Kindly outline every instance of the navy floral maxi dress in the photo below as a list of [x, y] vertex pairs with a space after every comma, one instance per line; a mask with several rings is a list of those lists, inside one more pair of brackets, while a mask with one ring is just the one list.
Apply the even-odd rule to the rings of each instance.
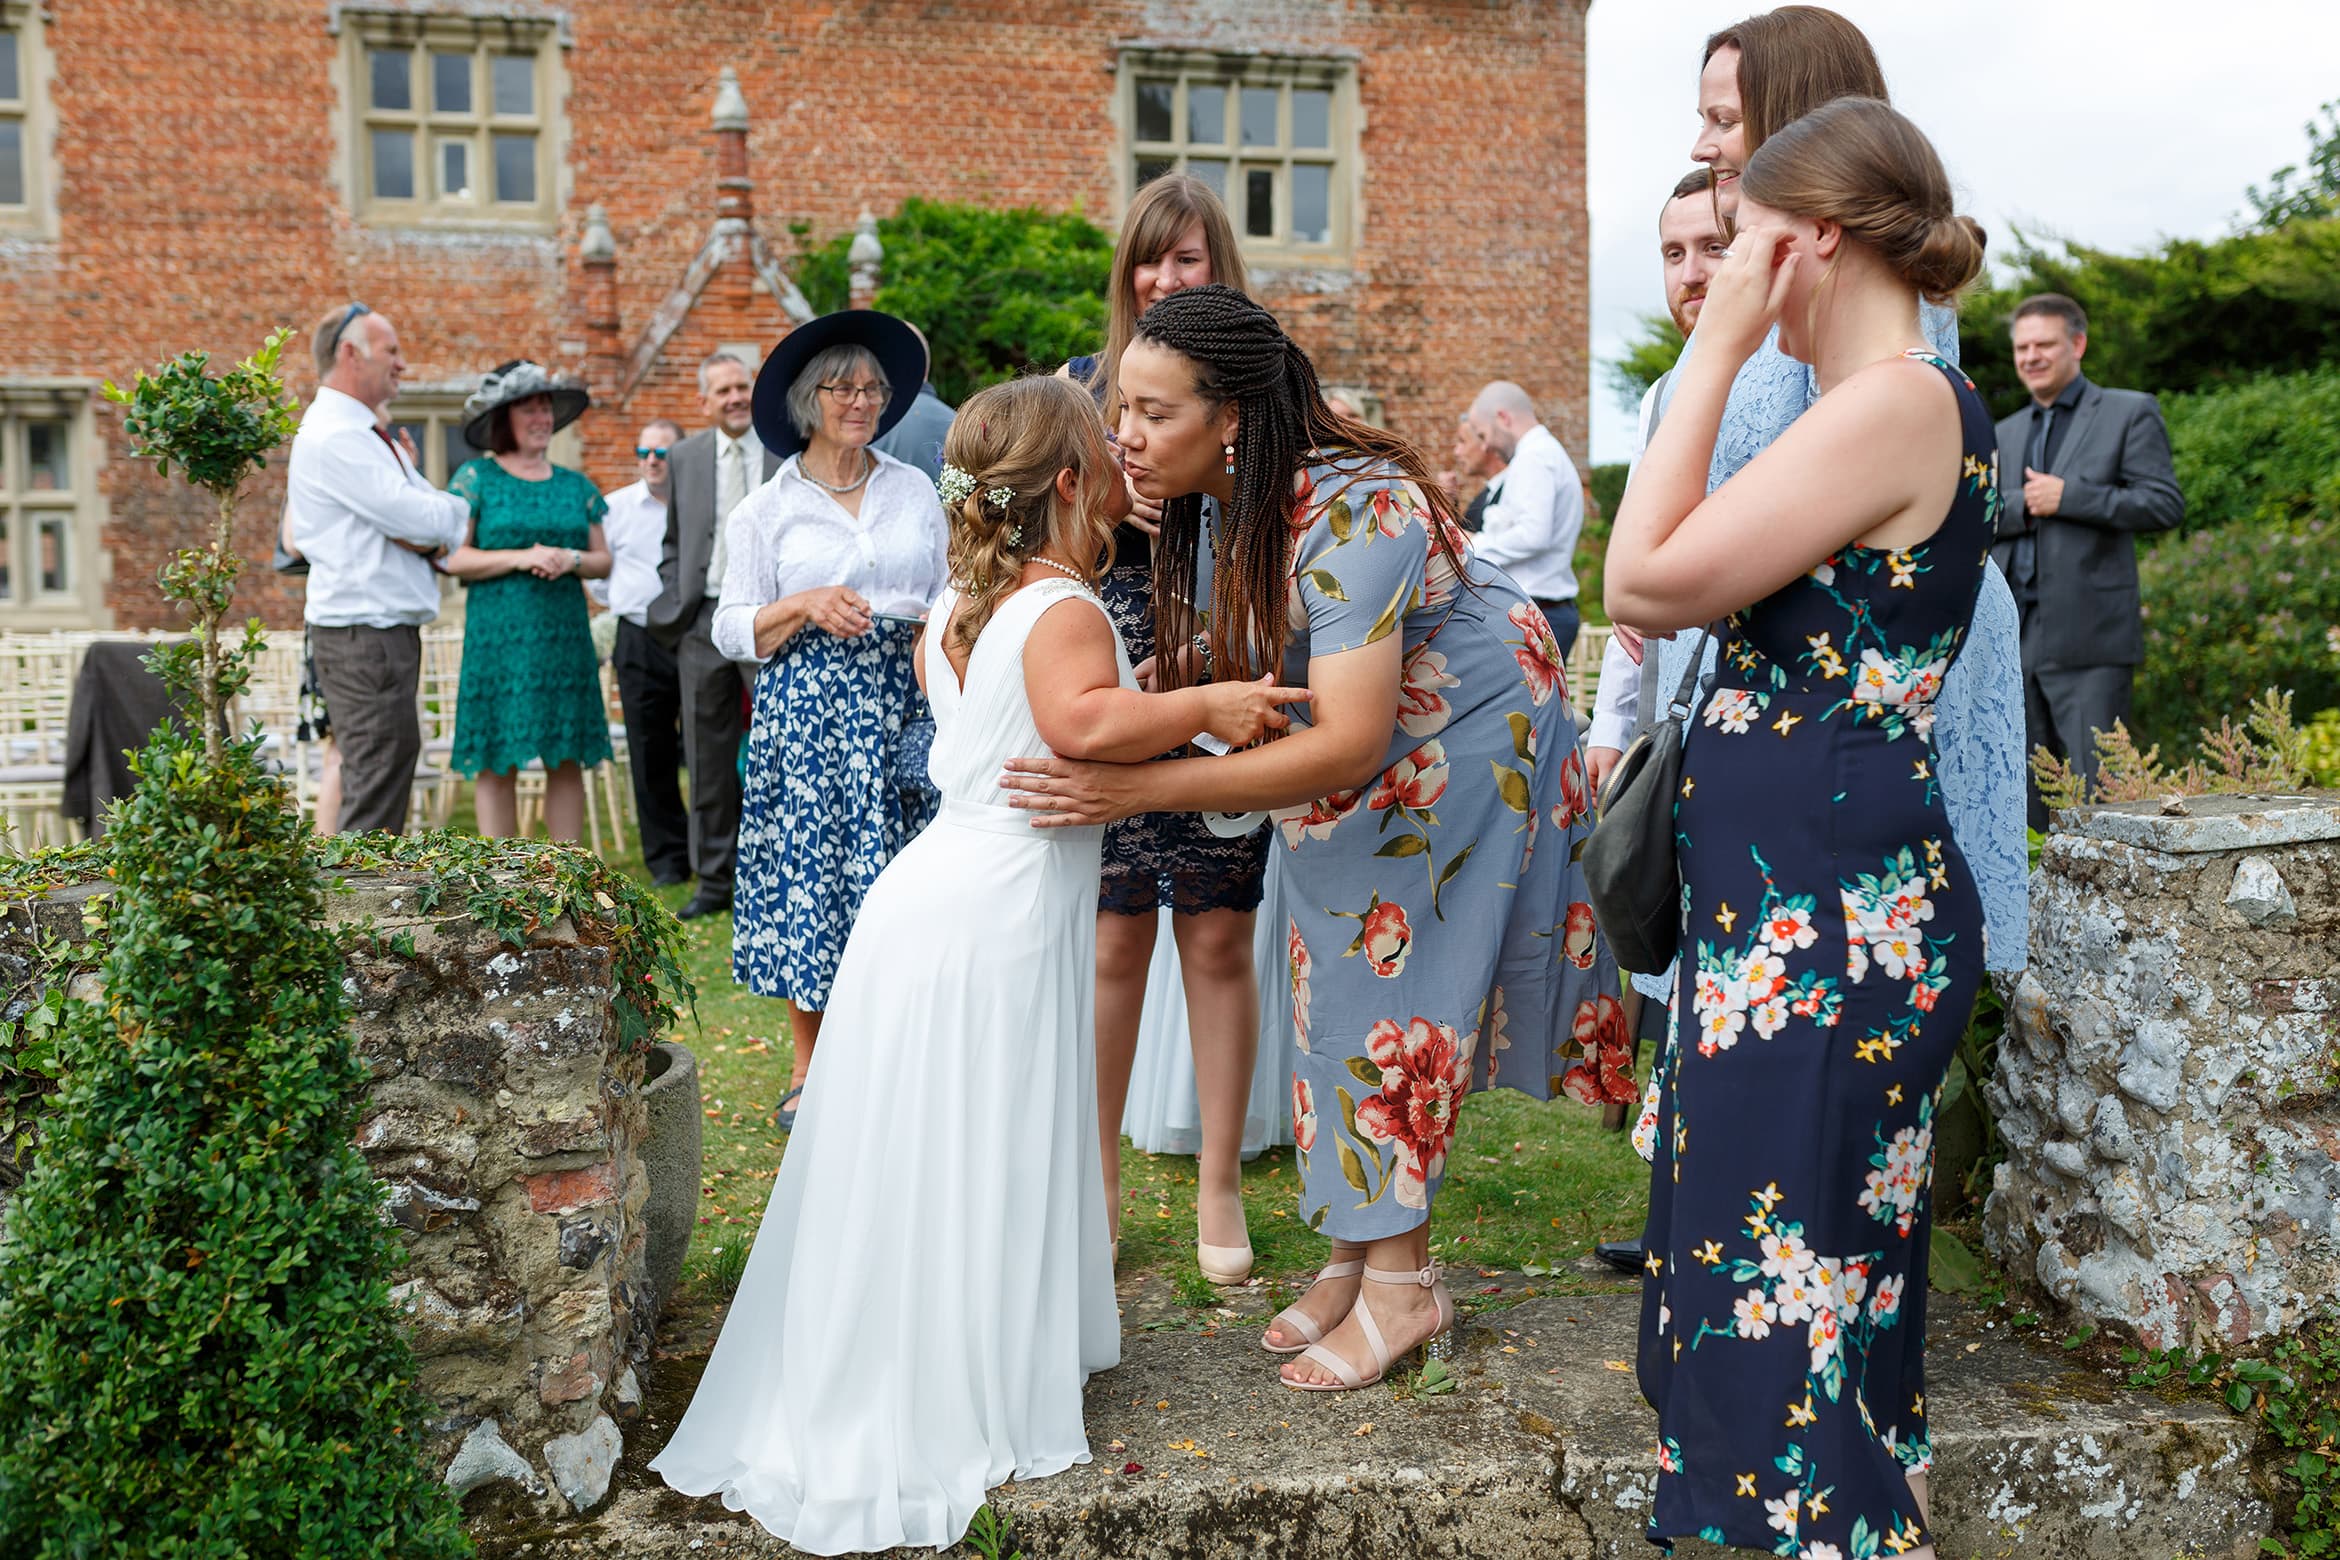
[[1615, 962], [1596, 933], [1577, 857], [1591, 824], [1588, 790], [1557, 644], [1540, 609], [1502, 572], [1465, 557], [1465, 575], [1431, 545], [1431, 515], [1396, 471], [1320, 456], [1298, 477], [1286, 683], [1304, 686], [1308, 660], [1403, 635], [1403, 681], [1383, 773], [1365, 787], [1278, 812], [1270, 864], [1285, 911], [1294, 1025], [1293, 1128], [1302, 1174], [1302, 1212], [1311, 1227], [1353, 1244], [1402, 1233], [1424, 1222], [1441, 1182], [1464, 1094], [1500, 1083], [1535, 1096], [1624, 1101], [1636, 1097]]
[[1652, 1541], [1688, 1536], [1810, 1560], [1864, 1560], [1926, 1543], [1907, 1475], [1931, 1466], [1922, 1363], [1935, 1108], [1983, 973], [1981, 898], [1947, 821], [1932, 741], [1933, 699], [1968, 630], [1998, 511], [1995, 429], [1974, 387], [1943, 359], [1913, 352], [1951, 377], [1962, 412], [1964, 462], [1954, 502], [1932, 538], [1902, 551], [1850, 547], [1728, 621], [1718, 682], [1688, 740], [1675, 816], [1685, 899], [1679, 1064], [1659, 1101], [1638, 1376], [1661, 1424]]

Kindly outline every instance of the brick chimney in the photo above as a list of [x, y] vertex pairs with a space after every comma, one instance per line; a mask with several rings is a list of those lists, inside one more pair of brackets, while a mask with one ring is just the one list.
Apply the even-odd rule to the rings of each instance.
[[874, 296], [880, 285], [884, 251], [877, 234], [876, 218], [865, 207], [856, 222], [855, 234], [848, 251], [849, 277], [849, 308], [866, 309], [873, 306]]
[[735, 68], [723, 67], [711, 117], [717, 150], [717, 217], [715, 232], [724, 245], [724, 255], [710, 289], [726, 307], [743, 315], [754, 308], [753, 287], [755, 276], [751, 224], [753, 213], [752, 180], [749, 174], [747, 145], [748, 111]]
[[584, 275], [585, 320], [588, 350], [588, 388], [596, 401], [606, 405], [615, 399], [621, 371], [615, 244], [603, 206], [590, 206], [579, 255]]

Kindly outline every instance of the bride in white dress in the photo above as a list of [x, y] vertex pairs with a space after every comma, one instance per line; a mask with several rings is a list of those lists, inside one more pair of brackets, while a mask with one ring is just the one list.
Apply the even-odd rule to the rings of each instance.
[[798, 1550], [823, 1555], [958, 1543], [991, 1487], [1088, 1461], [1081, 1393], [1088, 1374], [1118, 1364], [1119, 1344], [1094, 1104], [1093, 977], [1101, 828], [1037, 830], [996, 785], [1005, 760], [1040, 750], [1099, 760], [1140, 761], [1205, 731], [1239, 747], [1289, 723], [1275, 706], [1306, 701], [1306, 692], [1256, 682], [1141, 694], [1090, 579], [1127, 494], [1087, 394], [1056, 378], [1028, 378], [982, 391], [962, 408], [947, 443], [944, 491], [954, 584], [935, 604], [917, 667], [938, 723], [929, 770], [944, 799], [940, 815], [873, 884], [846, 946], [795, 1128], [740, 1287], [689, 1411], [651, 1466], [679, 1492], [719, 1496]]

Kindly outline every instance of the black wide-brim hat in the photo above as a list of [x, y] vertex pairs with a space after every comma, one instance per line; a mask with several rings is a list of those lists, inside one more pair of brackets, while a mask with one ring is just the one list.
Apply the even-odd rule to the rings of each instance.
[[552, 398], [555, 432], [575, 421], [591, 404], [587, 390], [529, 360], [511, 360], [484, 374], [479, 387], [463, 405], [463, 435], [472, 449], [486, 451], [492, 419], [496, 410], [540, 394]]
[[928, 352], [913, 327], [895, 316], [870, 309], [851, 309], [822, 316], [797, 327], [780, 340], [759, 371], [753, 391], [753, 421], [759, 442], [778, 459], [800, 453], [810, 441], [798, 431], [787, 406], [790, 389], [813, 358], [834, 345], [861, 345], [872, 352], [889, 387], [889, 399], [877, 422], [872, 442], [894, 429], [915, 402], [927, 378]]

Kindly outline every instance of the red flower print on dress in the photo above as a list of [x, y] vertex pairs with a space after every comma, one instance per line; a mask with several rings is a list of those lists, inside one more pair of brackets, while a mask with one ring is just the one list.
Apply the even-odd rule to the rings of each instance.
[[1384, 978], [1396, 977], [1403, 969], [1412, 943], [1412, 931], [1402, 906], [1393, 902], [1377, 901], [1364, 913], [1360, 938], [1363, 953], [1374, 974]]
[[1391, 1145], [1393, 1166], [1390, 1177], [1398, 1204], [1412, 1208], [1427, 1208], [1427, 1182], [1440, 1177], [1455, 1128], [1457, 1106], [1468, 1085], [1456, 1032], [1450, 1027], [1416, 1015], [1404, 1028], [1394, 1020], [1378, 1021], [1367, 1034], [1367, 1057], [1382, 1073], [1382, 1089], [1357, 1104], [1356, 1119], [1359, 1136], [1370, 1143]]
[[1418, 739], [1433, 736], [1444, 729], [1451, 719], [1452, 709], [1442, 690], [1459, 686], [1459, 679], [1446, 672], [1446, 657], [1437, 652], [1424, 649], [1406, 663], [1399, 696], [1398, 725], [1407, 735]]
[[1316, 492], [1312, 474], [1304, 467], [1295, 475], [1294, 490], [1294, 504], [1289, 528], [1302, 533], [1311, 528], [1317, 518], [1315, 500]]
[[1288, 849], [1298, 850], [1304, 838], [1328, 839], [1337, 825], [1355, 811], [1365, 793], [1361, 790], [1337, 791], [1306, 806], [1278, 810], [1274, 815]]
[[1383, 488], [1374, 493], [1369, 502], [1369, 514], [1373, 528], [1382, 537], [1394, 539], [1403, 534], [1412, 515], [1412, 506], [1395, 489]]
[[1288, 918], [1288, 964], [1292, 997], [1292, 1010], [1297, 1048], [1304, 1053], [1309, 1051], [1309, 1020], [1312, 962], [1308, 949], [1295, 920]]
[[1542, 612], [1530, 602], [1512, 607], [1508, 615], [1511, 622], [1523, 632], [1523, 640], [1514, 646], [1514, 656], [1521, 668], [1535, 705], [1540, 706], [1548, 702], [1555, 692], [1565, 693], [1564, 663], [1556, 638]]
[[1406, 810], [1421, 810], [1433, 806], [1445, 792], [1449, 776], [1445, 748], [1434, 739], [1422, 744], [1384, 772], [1369, 801], [1370, 810], [1381, 811], [1394, 806]]
[[1638, 1096], [1632, 1077], [1633, 1045], [1621, 1002], [1615, 996], [1603, 993], [1580, 1004], [1572, 1024], [1572, 1037], [1584, 1060], [1568, 1071], [1563, 1091], [1585, 1103], [1629, 1103]]
[[1572, 747], [1562, 762], [1560, 773], [1562, 801], [1554, 810], [1552, 821], [1556, 827], [1564, 829], [1590, 816], [1591, 805], [1587, 772], [1580, 753]]
[[1293, 1133], [1295, 1146], [1304, 1154], [1312, 1150], [1317, 1134], [1317, 1119], [1311, 1087], [1304, 1077], [1295, 1071], [1292, 1078], [1293, 1100]]
[[1576, 901], [1569, 905], [1565, 921], [1562, 953], [1567, 962], [1579, 970], [1590, 970], [1595, 963], [1597, 951], [1597, 932], [1593, 911], [1588, 902]]

